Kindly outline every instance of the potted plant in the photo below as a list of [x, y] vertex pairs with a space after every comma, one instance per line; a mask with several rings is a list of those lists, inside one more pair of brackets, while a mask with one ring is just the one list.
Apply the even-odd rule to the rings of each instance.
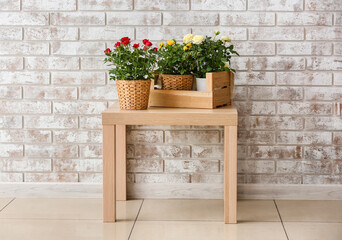
[[206, 73], [213, 72], [230, 71], [235, 72], [235, 70], [230, 67], [230, 61], [232, 54], [240, 55], [234, 50], [234, 45], [227, 43], [231, 42], [230, 38], [226, 36], [222, 36], [220, 39], [216, 40], [216, 37], [221, 33], [216, 29], [214, 39], [208, 36], [204, 37], [200, 35], [193, 36], [190, 34], [186, 35], [183, 40], [184, 43], [192, 42], [192, 47], [191, 51], [192, 55], [196, 62], [196, 66], [193, 73], [196, 77], [196, 85], [198, 91], [206, 91]]
[[171, 90], [191, 90], [193, 85], [194, 77], [192, 74], [195, 66], [195, 63], [191, 55], [190, 48], [191, 50], [192, 45], [191, 43], [187, 44], [179, 44], [174, 40], [168, 40], [165, 45], [162, 41], [159, 48], [157, 65], [158, 69], [157, 71], [161, 74], [160, 75], [162, 85], [162, 89]]
[[155, 68], [157, 48], [152, 48], [152, 43], [148, 40], [144, 38], [142, 46], [138, 43], [132, 44], [131, 39], [127, 37], [123, 37], [120, 41], [115, 44], [112, 50], [108, 48], [104, 51], [106, 57], [104, 61], [112, 67], [109, 71], [110, 80], [116, 80], [117, 89], [120, 107], [122, 109], [134, 109], [136, 110], [147, 109], [148, 105], [151, 80], [153, 77], [153, 68]]

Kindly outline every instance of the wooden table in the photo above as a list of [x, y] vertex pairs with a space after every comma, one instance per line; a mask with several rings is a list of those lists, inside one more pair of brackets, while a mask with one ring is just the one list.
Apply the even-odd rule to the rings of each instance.
[[103, 135], [103, 222], [115, 222], [116, 218], [116, 200], [126, 200], [126, 125], [224, 125], [224, 219], [225, 223], [236, 223], [237, 193], [237, 120], [238, 115], [235, 106], [229, 106], [216, 109], [196, 109], [174, 108], [166, 108], [152, 107], [147, 110], [120, 110], [118, 102], [102, 113]]

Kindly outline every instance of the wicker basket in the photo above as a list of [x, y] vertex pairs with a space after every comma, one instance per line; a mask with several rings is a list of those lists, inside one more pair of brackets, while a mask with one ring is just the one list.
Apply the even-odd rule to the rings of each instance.
[[147, 109], [148, 106], [150, 90], [151, 80], [117, 80], [116, 83], [118, 95], [119, 100], [120, 108], [121, 109], [140, 110]]
[[194, 76], [192, 75], [174, 75], [162, 74], [160, 75], [162, 84], [162, 89], [167, 90], [192, 90], [193, 83], [194, 79]]

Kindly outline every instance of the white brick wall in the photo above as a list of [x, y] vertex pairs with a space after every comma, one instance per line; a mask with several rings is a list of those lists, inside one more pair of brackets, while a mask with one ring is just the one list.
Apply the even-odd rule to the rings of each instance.
[[[231, 38], [242, 57], [234, 57], [232, 65], [237, 68], [234, 100], [239, 112], [238, 183], [291, 184], [342, 184], [342, 118], [341, 114], [342, 80], [342, 0], [137, 0], [0, 0], [0, 182], [102, 182], [101, 114], [117, 97], [114, 83], [108, 81], [107, 67], [103, 64], [103, 50], [125, 35], [135, 40], [149, 39], [156, 43], [173, 38], [180, 40], [186, 33], [211, 34], [216, 28]], [[223, 183], [223, 131], [222, 127], [196, 126], [129, 126], [127, 132], [127, 181], [133, 183]]]

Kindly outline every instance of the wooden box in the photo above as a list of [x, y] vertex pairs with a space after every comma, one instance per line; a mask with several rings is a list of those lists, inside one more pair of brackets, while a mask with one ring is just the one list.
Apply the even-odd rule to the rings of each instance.
[[170, 107], [195, 108], [203, 108], [212, 109], [224, 106], [230, 105], [234, 87], [234, 75], [232, 72], [222, 71], [224, 72], [206, 73], [206, 91], [193, 91], [171, 90], [163, 90], [151, 89], [150, 95], [149, 106]]

